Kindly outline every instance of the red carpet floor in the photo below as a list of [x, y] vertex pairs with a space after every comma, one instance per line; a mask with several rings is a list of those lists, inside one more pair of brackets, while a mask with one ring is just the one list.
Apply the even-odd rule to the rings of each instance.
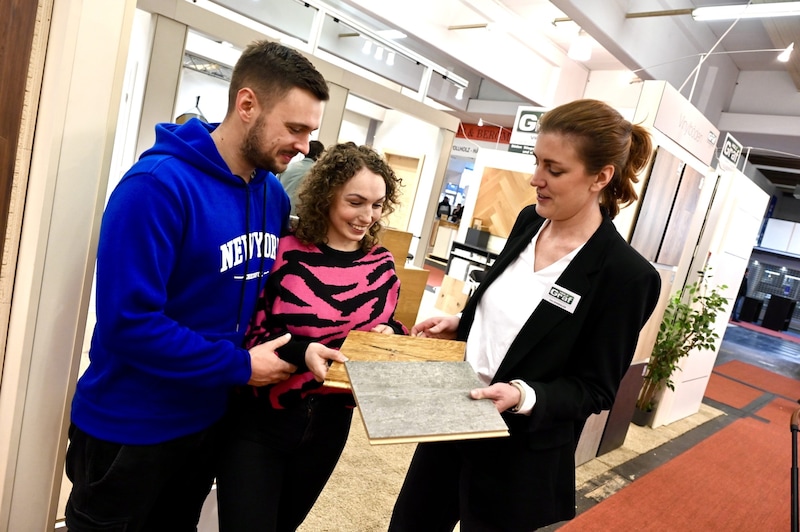
[[422, 267], [430, 272], [428, 277], [427, 286], [432, 287], [437, 287], [441, 286], [442, 280], [444, 276], [444, 270], [440, 268], [426, 264]]
[[799, 382], [735, 360], [717, 367], [707, 390], [707, 397], [739, 408], [766, 392], [789, 397], [777, 397], [755, 413], [755, 417], [746, 417], [737, 420], [666, 463], [638, 479], [559, 529], [567, 531], [657, 531], [661, 532], [752, 531], [780, 531], [789, 529], [791, 492], [790, 476], [792, 439], [789, 424], [791, 413], [799, 406], [793, 398], [800, 397]]
[[[800, 398], [800, 381], [787, 377], [773, 373], [765, 369], [761, 368], [739, 361], [731, 361], [714, 368], [714, 373], [726, 376], [746, 384], [755, 389], [767, 391], [791, 400], [795, 400]], [[720, 401], [733, 406], [738, 406], [731, 403], [724, 401]]]
[[781, 331], [777, 331], [748, 322], [741, 321], [739, 322], [730, 322], [736, 325], [745, 328], [785, 340], [797, 343], [800, 343], [800, 336], [798, 335]]

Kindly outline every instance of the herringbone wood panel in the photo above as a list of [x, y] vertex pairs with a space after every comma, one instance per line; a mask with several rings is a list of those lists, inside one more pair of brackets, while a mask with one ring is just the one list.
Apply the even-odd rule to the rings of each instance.
[[473, 217], [481, 220], [483, 230], [500, 237], [507, 238], [515, 220], [522, 208], [528, 205], [536, 203], [536, 189], [529, 184], [531, 174], [487, 167], [484, 170]]

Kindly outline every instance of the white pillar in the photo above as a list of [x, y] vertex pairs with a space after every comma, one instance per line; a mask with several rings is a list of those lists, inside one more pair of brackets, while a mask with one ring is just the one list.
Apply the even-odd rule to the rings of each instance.
[[0, 392], [0, 530], [49, 531], [53, 529], [63, 469], [70, 401], [77, 375], [90, 296], [100, 216], [104, 202], [132, 23], [136, 5], [136, 0], [83, 0], [68, 2], [54, 2], [49, 31], [34, 140], [10, 316], [10, 322]]

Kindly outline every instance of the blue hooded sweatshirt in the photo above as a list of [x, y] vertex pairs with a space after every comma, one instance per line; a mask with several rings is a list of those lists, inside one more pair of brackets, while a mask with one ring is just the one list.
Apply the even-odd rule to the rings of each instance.
[[155, 444], [200, 431], [214, 424], [224, 415], [230, 388], [247, 383], [251, 374], [249, 353], [241, 346], [255, 303], [273, 264], [280, 236], [287, 230], [289, 201], [275, 175], [259, 169], [249, 182], [231, 173], [209, 134], [216, 126], [194, 119], [182, 125], [158, 124], [155, 143], [129, 170], [112, 193], [103, 216], [98, 247], [96, 285], [96, 323], [89, 352], [90, 364], [79, 380], [72, 405], [72, 421], [85, 432], [97, 438], [123, 444]]

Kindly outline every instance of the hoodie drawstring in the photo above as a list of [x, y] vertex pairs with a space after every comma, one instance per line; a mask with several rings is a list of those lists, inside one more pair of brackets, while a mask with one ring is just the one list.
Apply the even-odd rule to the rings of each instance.
[[246, 218], [245, 222], [246, 248], [246, 258], [244, 262], [244, 273], [241, 285], [240, 296], [240, 300], [239, 304], [235, 331], [239, 332], [246, 290], [247, 279], [249, 271], [249, 261], [252, 256], [250, 232], [250, 219], [251, 197], [250, 186], [249, 183], [246, 187]]
[[[245, 270], [240, 293], [240, 300], [235, 332], [239, 331], [246, 291], [247, 279], [249, 271], [248, 267], [249, 263], [249, 259], [252, 255], [250, 232], [250, 209], [251, 197], [250, 188], [248, 185], [247, 190], [246, 224], [247, 244], [247, 254], [248, 260], [245, 261]], [[263, 248], [260, 253], [260, 262], [256, 296], [260, 297], [262, 288], [262, 282], [265, 275], [264, 268], [266, 260], [266, 243], [264, 243]], [[263, 183], [263, 208], [262, 241], [267, 237], [266, 233], [267, 223], [267, 190], [268, 186], [266, 182]]]

